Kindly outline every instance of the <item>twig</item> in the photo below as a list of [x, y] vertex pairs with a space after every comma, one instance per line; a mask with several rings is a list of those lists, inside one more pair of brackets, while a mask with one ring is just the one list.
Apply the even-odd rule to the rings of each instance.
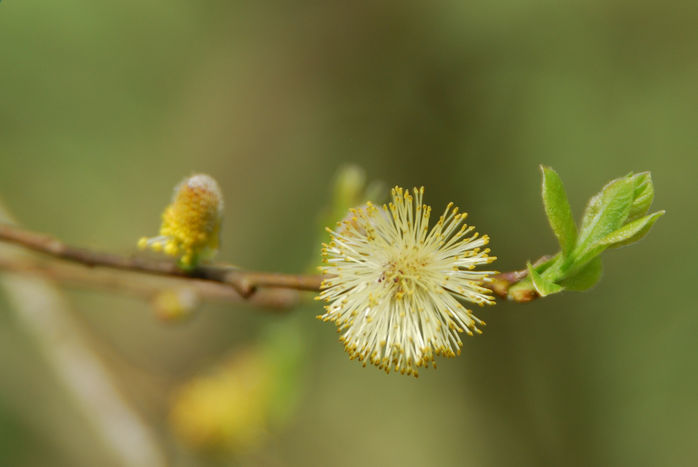
[[314, 291], [319, 291], [322, 275], [297, 275], [249, 271], [245, 271], [232, 266], [201, 266], [190, 272], [183, 272], [174, 262], [152, 260], [139, 257], [125, 257], [67, 245], [51, 236], [17, 228], [6, 224], [0, 224], [0, 240], [12, 243], [64, 260], [78, 263], [91, 267], [102, 267], [181, 278], [198, 279], [226, 284], [232, 287], [244, 298], [250, 298], [259, 287], [270, 287]]
[[[260, 298], [258, 289], [288, 289], [299, 291], [319, 291], [324, 275], [299, 275], [269, 272], [246, 271], [233, 266], [217, 265], [200, 266], [189, 272], [182, 271], [175, 263], [132, 256], [126, 257], [67, 245], [51, 236], [22, 229], [10, 225], [0, 224], [0, 240], [11, 243], [67, 261], [81, 264], [92, 268], [101, 267], [185, 279], [201, 289], [214, 283], [234, 289], [238, 298], [247, 299], [257, 296], [253, 301], [260, 304], [274, 304], [280, 306], [290, 306], [294, 304], [297, 297], [278, 295], [280, 290], [271, 294], [267, 290]], [[527, 270], [501, 273], [493, 276], [483, 286], [489, 288], [501, 297], [508, 297], [508, 291], [511, 286], [526, 277]], [[60, 271], [43, 266], [25, 265], [24, 269], [67, 280], [75, 279], [79, 282], [96, 284], [99, 280], [83, 275], [76, 279], [76, 272]], [[203, 295], [230, 295], [218, 287], [208, 287]], [[535, 292], [521, 301], [528, 301], [537, 297]], [[535, 263], [537, 264], [550, 258], [544, 256]], [[3, 265], [17, 269], [19, 265]]]
[[[154, 431], [143, 418], [131, 405], [120, 390], [108, 368], [93, 349], [84, 331], [71, 315], [68, 303], [59, 290], [49, 282], [35, 277], [28, 278], [15, 274], [2, 272], [0, 276], [0, 285], [21, 328], [34, 338], [46, 361], [84, 419], [89, 423], [112, 456], [110, 464], [126, 466], [160, 467], [166, 465], [165, 453]], [[0, 255], [6, 262], [18, 262], [29, 259], [26, 252], [12, 250], [0, 244]], [[10, 220], [9, 214], [0, 205], [0, 218]]]
[[[524, 291], [520, 295], [512, 297], [509, 293], [511, 286], [519, 282], [528, 276], [528, 268], [523, 270], [511, 271], [497, 274], [491, 277], [489, 282], [483, 285], [491, 290], [500, 297], [505, 298], [519, 302], [527, 302], [540, 297], [534, 289]], [[545, 255], [534, 262], [533, 268], [551, 259], [553, 256]]]

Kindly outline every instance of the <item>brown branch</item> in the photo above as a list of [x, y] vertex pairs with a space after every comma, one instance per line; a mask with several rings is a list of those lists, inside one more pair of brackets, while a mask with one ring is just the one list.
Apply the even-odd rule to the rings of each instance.
[[[233, 266], [219, 265], [210, 265], [200, 266], [189, 272], [182, 271], [174, 262], [155, 260], [142, 257], [131, 256], [127, 257], [70, 246], [48, 235], [33, 232], [5, 224], [0, 224], [0, 240], [18, 245], [63, 260], [81, 264], [92, 268], [101, 267], [164, 276], [186, 280], [193, 285], [205, 296], [224, 296], [229, 299], [248, 299], [257, 296], [253, 301], [260, 304], [276, 304], [280, 306], [289, 306], [296, 303], [297, 297], [285, 292], [306, 291], [319, 291], [323, 279], [323, 275], [298, 275], [270, 272], [246, 271]], [[510, 287], [527, 276], [527, 270], [502, 273], [492, 276], [489, 282], [482, 284], [500, 296], [518, 301], [529, 301], [538, 297], [535, 291], [523, 297], [511, 297], [508, 293]], [[88, 283], [106, 286], [105, 282], [114, 281], [118, 279], [98, 279], [82, 273], [78, 279], [75, 271], [69, 272], [34, 264], [22, 267], [27, 270], [69, 281], [74, 278], [76, 282]], [[0, 267], [10, 267], [16, 268], [20, 266], [0, 263]], [[260, 297], [257, 291], [260, 288], [267, 289]], [[543, 256], [536, 264], [549, 258]], [[119, 282], [120, 286], [135, 288]]]
[[243, 298], [248, 298], [260, 287], [267, 287], [314, 291], [319, 291], [322, 275], [299, 275], [246, 271], [230, 266], [213, 265], [209, 266], [201, 266], [190, 272], [183, 271], [173, 262], [153, 260], [136, 256], [127, 257], [85, 249], [68, 245], [48, 235], [33, 232], [5, 224], [0, 224], [0, 240], [19, 245], [28, 249], [49, 255], [59, 259], [82, 264], [89, 267], [101, 267], [166, 276], [191, 279], [197, 279], [229, 285]]
[[[519, 282], [528, 276], [528, 269], [506, 272], [497, 274], [491, 277], [489, 282], [483, 285], [491, 290], [500, 297], [519, 302], [527, 302], [539, 298], [538, 294], [533, 288], [521, 291], [516, 294], [510, 294], [509, 290], [511, 286]], [[533, 268], [551, 259], [552, 256], [545, 255], [534, 262]]]

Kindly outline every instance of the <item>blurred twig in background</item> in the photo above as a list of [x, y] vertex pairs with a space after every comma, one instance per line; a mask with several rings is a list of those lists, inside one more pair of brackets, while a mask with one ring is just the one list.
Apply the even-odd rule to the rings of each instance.
[[[41, 278], [30, 278], [11, 273], [3, 272], [0, 276], [0, 284], [9, 300], [18, 322], [35, 340], [59, 381], [72, 398], [82, 415], [94, 428], [117, 465], [130, 466], [156, 467], [165, 465], [165, 457], [154, 435], [148, 425], [129, 405], [117, 388], [110, 373], [90, 347], [80, 328], [71, 316], [68, 304], [57, 288]], [[27, 260], [26, 253], [0, 246], [5, 262]], [[11, 220], [0, 206], [0, 219], [6, 222]]]
[[261, 289], [248, 298], [244, 298], [230, 286], [210, 281], [183, 277], [151, 277], [146, 281], [136, 273], [114, 274], [110, 271], [87, 269], [81, 266], [63, 263], [40, 261], [30, 258], [18, 260], [2, 257], [0, 261], [0, 270], [43, 277], [73, 287], [86, 287], [128, 294], [145, 299], [152, 299], [159, 291], [166, 289], [189, 288], [198, 298], [229, 303], [239, 303], [246, 302], [260, 307], [286, 309], [300, 302], [300, 292], [291, 289], [271, 288]]

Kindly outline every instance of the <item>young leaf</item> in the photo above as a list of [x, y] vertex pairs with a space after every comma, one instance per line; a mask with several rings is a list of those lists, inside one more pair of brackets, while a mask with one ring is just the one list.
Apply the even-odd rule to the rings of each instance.
[[597, 244], [602, 238], [621, 227], [626, 220], [631, 208], [635, 191], [635, 179], [630, 175], [612, 181], [603, 188], [601, 192], [593, 197], [588, 204], [584, 215], [577, 245], [573, 254], [576, 262], [586, 262], [603, 249]]
[[596, 284], [601, 277], [602, 269], [602, 265], [600, 256], [597, 256], [579, 271], [572, 276], [565, 279], [560, 282], [566, 290], [581, 291], [587, 290]]
[[527, 262], [528, 273], [531, 280], [536, 291], [542, 297], [543, 297], [560, 292], [565, 289], [561, 286], [544, 278], [537, 273], [530, 262]]
[[609, 234], [599, 241], [599, 244], [608, 247], [620, 247], [637, 241], [642, 238], [646, 234], [657, 219], [663, 215], [666, 211], [659, 211], [641, 218], [625, 225], [619, 229]]
[[596, 219], [600, 209], [602, 195], [604, 191], [608, 186], [607, 184], [601, 191], [590, 198], [585, 208], [578, 235], [578, 242], [583, 241], [588, 236], [593, 224], [594, 219]]
[[633, 176], [636, 182], [633, 198], [633, 202], [627, 220], [628, 222], [633, 221], [645, 215], [651, 204], [654, 196], [654, 190], [650, 172], [643, 172]]
[[533, 268], [537, 273], [542, 274], [551, 267], [557, 262], [560, 261], [560, 255], [558, 254], [541, 261], [539, 260], [537, 263], [533, 264]]
[[576, 226], [573, 219], [570, 206], [561, 180], [559, 176], [552, 168], [541, 165], [542, 179], [542, 195], [545, 211], [551, 227], [559, 241], [563, 256], [567, 257], [574, 247], [577, 235]]

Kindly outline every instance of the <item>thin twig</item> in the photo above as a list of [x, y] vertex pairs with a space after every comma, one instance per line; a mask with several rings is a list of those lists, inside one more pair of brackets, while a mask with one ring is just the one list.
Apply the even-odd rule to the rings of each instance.
[[[165, 451], [153, 429], [135, 409], [120, 390], [111, 371], [94, 350], [86, 333], [72, 315], [69, 304], [59, 289], [50, 282], [36, 277], [25, 277], [3, 271], [0, 275], [0, 286], [9, 303], [9, 309], [15, 314], [18, 324], [26, 333], [34, 338], [47, 363], [81, 415], [90, 425], [113, 457], [109, 465], [156, 467], [166, 465]], [[29, 259], [27, 253], [0, 245], [0, 256], [5, 261], [18, 263]], [[0, 220], [11, 220], [10, 216], [0, 204]]]
[[[299, 275], [270, 272], [247, 271], [233, 266], [221, 265], [205, 265], [188, 272], [181, 270], [174, 262], [154, 260], [148, 258], [132, 256], [127, 257], [71, 246], [64, 243], [51, 236], [22, 229], [4, 224], [0, 224], [0, 240], [11, 243], [67, 261], [81, 264], [92, 268], [99, 267], [185, 279], [202, 288], [205, 282], [232, 287], [239, 298], [248, 299], [256, 295], [259, 288], [272, 289], [289, 289], [299, 291], [320, 291], [322, 281], [325, 276], [319, 275]], [[510, 287], [527, 276], [527, 270], [501, 273], [493, 276], [483, 285], [502, 297], [506, 297]], [[270, 294], [266, 293], [253, 301], [261, 303], [270, 302], [283, 306], [289, 306], [295, 303], [295, 297]], [[48, 275], [65, 276], [65, 271], [59, 272], [34, 265], [24, 267]], [[226, 294], [220, 290], [209, 288], [205, 295]], [[84, 276], [79, 278], [78, 282], [96, 283], [97, 279], [88, 279]], [[536, 264], [549, 258], [543, 256]], [[527, 300], [537, 297], [531, 296]]]
[[[489, 282], [483, 285], [491, 290], [500, 297], [520, 302], [527, 302], [540, 297], [534, 289], [526, 291], [523, 295], [515, 297], [510, 297], [509, 290], [511, 286], [519, 282], [528, 276], [528, 268], [523, 270], [511, 271], [497, 274], [491, 277]], [[533, 263], [533, 268], [551, 259], [553, 256], [544, 255]]]
[[30, 231], [0, 223], [0, 240], [16, 244], [31, 250], [46, 254], [64, 260], [78, 263], [91, 267], [101, 267], [174, 277], [204, 280], [226, 284], [232, 287], [244, 298], [248, 298], [260, 287], [268, 287], [314, 291], [319, 290], [322, 279], [321, 275], [298, 275], [249, 271], [245, 271], [232, 266], [201, 266], [190, 272], [183, 271], [173, 262], [153, 260], [136, 256], [127, 257], [71, 246], [64, 243], [51, 236]]

